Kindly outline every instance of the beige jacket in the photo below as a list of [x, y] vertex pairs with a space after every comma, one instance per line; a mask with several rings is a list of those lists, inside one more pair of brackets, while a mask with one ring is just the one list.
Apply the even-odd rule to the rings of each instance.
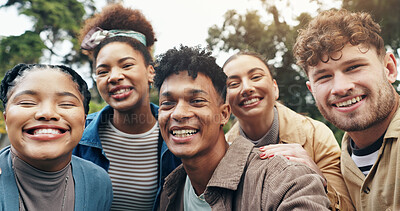
[[343, 136], [342, 146], [341, 167], [344, 180], [347, 186], [352, 200], [357, 210], [362, 211], [366, 210], [371, 211], [380, 210], [378, 211], [391, 210], [400, 210], [400, 145], [399, 141], [400, 133], [400, 109], [397, 110], [392, 120], [389, 125], [379, 152], [377, 160], [371, 169], [366, 178], [353, 161], [349, 153], [349, 137], [347, 133]]
[[[331, 209], [334, 210], [355, 210], [354, 209], [340, 171], [340, 148], [331, 130], [323, 123], [297, 113], [288, 108], [280, 103], [276, 102], [275, 106], [278, 112], [279, 126], [279, 143], [283, 144], [292, 143], [300, 144], [314, 161], [324, 175], [327, 180], [328, 186], [327, 185], [328, 196], [331, 202]], [[239, 136], [239, 123], [237, 122], [226, 135], [228, 142], [230, 142]]]

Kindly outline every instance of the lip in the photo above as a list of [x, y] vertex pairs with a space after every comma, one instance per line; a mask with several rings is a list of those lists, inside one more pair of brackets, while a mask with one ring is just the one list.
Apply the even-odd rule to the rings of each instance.
[[[23, 129], [23, 133], [30, 139], [40, 141], [50, 141], [58, 139], [66, 135], [71, 132], [70, 131], [69, 128], [53, 125], [38, 125], [29, 127]], [[31, 132], [38, 129], [53, 129], [61, 131], [61, 133], [59, 134], [36, 134], [36, 135]]]
[[[114, 87], [109, 90], [109, 97], [110, 95], [113, 99], [120, 100], [124, 99], [128, 97], [132, 94], [134, 88], [133, 86], [123, 85], [119, 85]], [[123, 93], [117, 94], [112, 94], [122, 89], [127, 89], [131, 90]]]
[[[177, 144], [184, 144], [189, 142], [198, 135], [200, 131], [198, 128], [190, 126], [172, 126], [174, 127], [170, 127], [168, 131], [170, 139]], [[175, 130], [194, 130], [198, 131], [194, 134], [184, 137], [178, 137], [173, 135], [171, 132]]]
[[[366, 97], [367, 99], [366, 95], [358, 95], [354, 96], [351, 96], [339, 99], [341, 100], [332, 101], [331, 105], [334, 109], [340, 112], [349, 113], [354, 111], [364, 104]], [[351, 99], [352, 99], [357, 97], [361, 97], [363, 98], [359, 101], [349, 106], [345, 107], [336, 107], [335, 104], [347, 101]]]
[[[263, 99], [262, 97], [253, 96], [253, 97], [246, 98], [242, 100], [239, 102], [239, 106], [245, 108], [250, 108], [255, 107], [259, 105]], [[259, 101], [246, 105], [243, 103], [246, 101], [251, 100], [254, 99], [259, 99]]]

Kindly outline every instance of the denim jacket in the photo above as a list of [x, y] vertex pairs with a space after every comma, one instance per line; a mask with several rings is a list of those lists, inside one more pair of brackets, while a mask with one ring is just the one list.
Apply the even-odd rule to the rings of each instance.
[[[75, 185], [75, 211], [106, 211], [110, 210], [113, 196], [111, 181], [107, 173], [101, 168], [89, 162], [75, 156], [72, 156], [71, 162], [73, 178]], [[2, 171], [0, 174], [0, 211], [15, 210], [19, 210], [19, 193], [14, 174], [11, 158], [10, 147], [8, 146], [0, 151], [0, 167]]]
[[[113, 108], [108, 105], [100, 111], [95, 113], [89, 114], [86, 120], [86, 127], [84, 131], [83, 135], [78, 145], [73, 149], [73, 154], [84, 159], [91, 161], [96, 164], [108, 171], [110, 163], [102, 147], [99, 135], [98, 130], [100, 123], [105, 123], [113, 113]], [[163, 140], [161, 134], [159, 134], [158, 143], [158, 157], [159, 163], [158, 187], [156, 199], [153, 208], [155, 209], [159, 202], [159, 197], [161, 192], [165, 177], [181, 163], [180, 159], [174, 156], [168, 149], [166, 144]], [[151, 110], [156, 119], [158, 118], [158, 106], [152, 103], [150, 103]]]

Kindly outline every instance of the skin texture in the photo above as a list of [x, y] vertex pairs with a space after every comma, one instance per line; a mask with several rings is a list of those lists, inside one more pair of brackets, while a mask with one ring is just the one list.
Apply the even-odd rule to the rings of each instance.
[[[165, 79], [160, 89], [160, 99], [159, 122], [161, 133], [170, 151], [182, 160], [183, 165], [191, 180], [193, 186], [198, 194], [203, 192], [214, 170], [224, 155], [228, 147], [224, 137], [223, 126], [229, 119], [230, 113], [230, 109], [229, 105], [223, 103], [221, 98], [216, 91], [212, 84], [211, 80], [203, 74], [199, 73], [196, 79], [192, 79], [185, 70], [177, 75], [173, 74]], [[174, 135], [172, 131], [178, 131], [181, 130], [192, 130], [196, 133], [185, 135]]]
[[[277, 84], [270, 74], [266, 65], [259, 59], [253, 56], [247, 55], [241, 55], [226, 64], [223, 70], [228, 77], [227, 84], [227, 99], [231, 107], [233, 113], [238, 119], [240, 126], [249, 138], [253, 140], [257, 140], [264, 136], [269, 130], [272, 124], [274, 115], [273, 109], [275, 102], [279, 96], [279, 92]], [[259, 148], [263, 153], [259, 156], [263, 159], [277, 155], [281, 155], [293, 161], [303, 163], [311, 168], [325, 178], [318, 167], [301, 145], [297, 144], [272, 144]], [[243, 102], [256, 98], [261, 100], [244, 106]]]
[[[82, 96], [78, 90], [76, 85], [69, 76], [62, 72], [51, 70], [42, 70], [36, 71], [32, 70], [12, 89], [4, 115], [12, 148], [16, 155], [29, 164], [43, 171], [57, 171], [62, 169], [70, 162], [73, 148], [78, 144], [83, 133], [85, 120], [85, 115]], [[39, 129], [52, 129], [57, 132], [56, 134], [44, 131], [35, 135], [33, 131], [39, 132]]]
[[154, 71], [152, 65], [146, 65], [143, 57], [140, 52], [134, 49], [128, 44], [120, 42], [112, 42], [103, 47], [99, 52], [96, 61], [96, 84], [101, 96], [114, 110], [114, 115], [112, 121], [113, 125], [123, 132], [134, 134], [138, 133], [142, 133], [149, 130], [154, 125], [156, 121], [151, 112], [149, 105], [149, 83], [153, 83]]
[[[306, 83], [308, 88], [313, 95], [320, 111], [327, 120], [331, 122], [337, 127], [348, 132], [358, 147], [363, 148], [368, 146], [375, 142], [385, 131], [397, 107], [398, 101], [398, 96], [391, 84], [395, 81], [397, 76], [396, 61], [392, 53], [388, 53], [381, 59], [374, 48], [367, 48], [361, 45], [355, 46], [348, 44], [338, 53], [342, 54], [339, 60], [330, 59], [327, 63], [320, 62], [315, 67], [309, 67], [309, 81]], [[339, 106], [344, 102], [348, 101], [353, 99], [357, 99], [347, 106]], [[366, 51], [361, 49], [370, 49]]]

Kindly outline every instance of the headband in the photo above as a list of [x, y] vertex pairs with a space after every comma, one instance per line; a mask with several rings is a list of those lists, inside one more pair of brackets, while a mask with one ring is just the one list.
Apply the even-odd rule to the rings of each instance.
[[98, 27], [91, 29], [85, 36], [82, 42], [81, 47], [82, 49], [87, 50], [92, 50], [102, 41], [106, 38], [118, 36], [122, 36], [134, 38], [146, 46], [146, 38], [144, 34], [131, 30], [104, 30]]

